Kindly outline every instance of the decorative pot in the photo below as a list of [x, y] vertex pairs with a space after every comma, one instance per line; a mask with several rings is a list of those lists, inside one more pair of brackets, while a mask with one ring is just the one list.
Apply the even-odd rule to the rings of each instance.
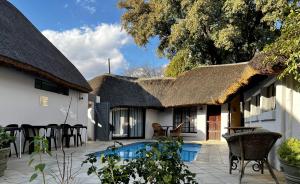
[[4, 149], [0, 149], [0, 177], [4, 175], [4, 171], [5, 171], [7, 167], [7, 163], [10, 151], [10, 148], [2, 148]]
[[281, 160], [280, 163], [281, 161], [281, 168], [284, 173], [286, 181], [287, 184], [300, 184], [300, 167], [293, 166], [288, 164], [284, 161]]

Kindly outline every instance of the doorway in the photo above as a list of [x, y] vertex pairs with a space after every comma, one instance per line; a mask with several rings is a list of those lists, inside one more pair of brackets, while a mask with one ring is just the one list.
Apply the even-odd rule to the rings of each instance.
[[207, 109], [207, 140], [221, 140], [221, 106], [217, 106], [217, 105], [215, 106], [208, 106]]

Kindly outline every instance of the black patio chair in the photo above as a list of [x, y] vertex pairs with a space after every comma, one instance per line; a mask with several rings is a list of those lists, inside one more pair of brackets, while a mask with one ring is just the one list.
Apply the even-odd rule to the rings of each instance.
[[[12, 142], [11, 140], [9, 144], [11, 145], [12, 143], [14, 146], [16, 156], [18, 157], [18, 152], [17, 147], [16, 140], [12, 140]], [[15, 137], [16, 138], [18, 130], [8, 130], [7, 132], [9, 133], [11, 137]], [[9, 128], [18, 128], [18, 124], [10, 124], [5, 127]], [[9, 156], [11, 157], [11, 150]]]
[[70, 139], [73, 138], [74, 142], [74, 147], [76, 143], [76, 135], [74, 133], [74, 128], [72, 128], [72, 126], [68, 124], [61, 124], [62, 134], [61, 140], [63, 145], [65, 139], [66, 144], [65, 144], [68, 149], [70, 146]]
[[[48, 142], [48, 150], [51, 151], [51, 146], [52, 148], [51, 144], [53, 139], [55, 147], [56, 151], [57, 149], [57, 135], [58, 125], [56, 124], [48, 124], [47, 127], [47, 137], [46, 135]], [[48, 133], [49, 131], [49, 135]]]
[[[227, 142], [229, 147], [230, 155], [238, 159], [240, 164], [239, 168], [240, 172], [239, 183], [241, 183], [244, 174], [245, 168], [249, 162], [254, 161], [259, 163], [259, 167], [263, 167], [264, 163], [266, 164], [268, 168], [271, 175], [277, 184], [279, 183], [269, 163], [268, 158], [269, 153], [271, 149], [276, 142], [281, 136], [281, 134], [274, 132], [253, 131], [251, 132], [246, 132], [231, 134], [227, 134], [223, 135]], [[244, 163], [246, 160], [246, 164]]]
[[76, 130], [76, 139], [77, 141], [76, 142], [78, 148], [79, 140], [80, 142], [81, 147], [83, 143], [82, 142], [82, 131], [84, 127], [82, 124], [78, 124], [74, 125], [74, 126]]
[[32, 126], [28, 124], [22, 124], [21, 126], [24, 138], [23, 149], [23, 154], [25, 151], [26, 142], [28, 142], [29, 146], [29, 154], [31, 154], [34, 150], [34, 144], [32, 143], [34, 140], [34, 138], [37, 134], [33, 126]]

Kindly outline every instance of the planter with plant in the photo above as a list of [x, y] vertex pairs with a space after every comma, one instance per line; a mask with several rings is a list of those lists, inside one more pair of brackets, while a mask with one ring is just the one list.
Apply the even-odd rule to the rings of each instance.
[[6, 133], [4, 129], [0, 127], [0, 177], [4, 175], [4, 171], [5, 171], [7, 167], [7, 163], [10, 151], [10, 142], [15, 138], [11, 137], [8, 133]]
[[286, 181], [287, 184], [293, 184], [300, 183], [300, 140], [296, 138], [289, 138], [281, 144], [278, 150], [278, 154], [280, 159], [281, 164], [281, 168], [283, 171], [285, 175]]

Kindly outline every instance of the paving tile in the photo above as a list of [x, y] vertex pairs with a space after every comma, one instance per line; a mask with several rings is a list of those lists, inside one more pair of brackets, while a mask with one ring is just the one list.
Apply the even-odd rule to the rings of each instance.
[[[233, 184], [238, 183], [238, 171], [234, 171], [231, 176], [228, 172], [228, 151], [227, 144], [224, 144], [216, 142], [201, 142], [202, 146], [200, 152], [197, 156], [196, 161], [187, 164], [192, 172], [196, 173], [196, 178], [199, 184]], [[84, 156], [95, 151], [103, 150], [113, 143], [112, 141], [105, 142], [90, 142], [86, 147], [72, 148], [66, 149], [67, 154], [73, 153], [73, 169], [80, 169], [79, 174], [76, 179], [72, 184], [91, 184], [100, 183], [96, 176], [89, 176], [86, 174], [87, 170], [87, 166], [80, 167], [82, 162], [86, 157]], [[30, 156], [25, 154], [21, 160], [13, 157], [9, 160], [7, 169], [4, 176], [0, 178], [0, 184], [27, 184], [31, 175], [33, 170], [28, 165], [28, 161], [30, 160]], [[267, 170], [264, 175], [252, 171], [251, 166], [247, 166], [245, 176], [243, 179], [243, 184], [270, 184], [275, 183]], [[45, 161], [47, 165], [46, 171], [49, 173], [52, 172], [59, 173], [55, 157], [57, 155], [60, 159], [62, 155], [61, 151], [54, 151], [52, 157], [46, 157]], [[283, 175], [279, 172], [275, 172], [279, 179], [280, 183], [284, 183]], [[124, 140], [123, 143], [127, 144], [144, 140]], [[38, 178], [35, 182], [29, 184], [41, 184], [41, 178]], [[62, 165], [62, 160], [59, 160], [59, 164]], [[47, 181], [52, 181], [49, 177]], [[54, 183], [53, 181], [48, 184]]]

